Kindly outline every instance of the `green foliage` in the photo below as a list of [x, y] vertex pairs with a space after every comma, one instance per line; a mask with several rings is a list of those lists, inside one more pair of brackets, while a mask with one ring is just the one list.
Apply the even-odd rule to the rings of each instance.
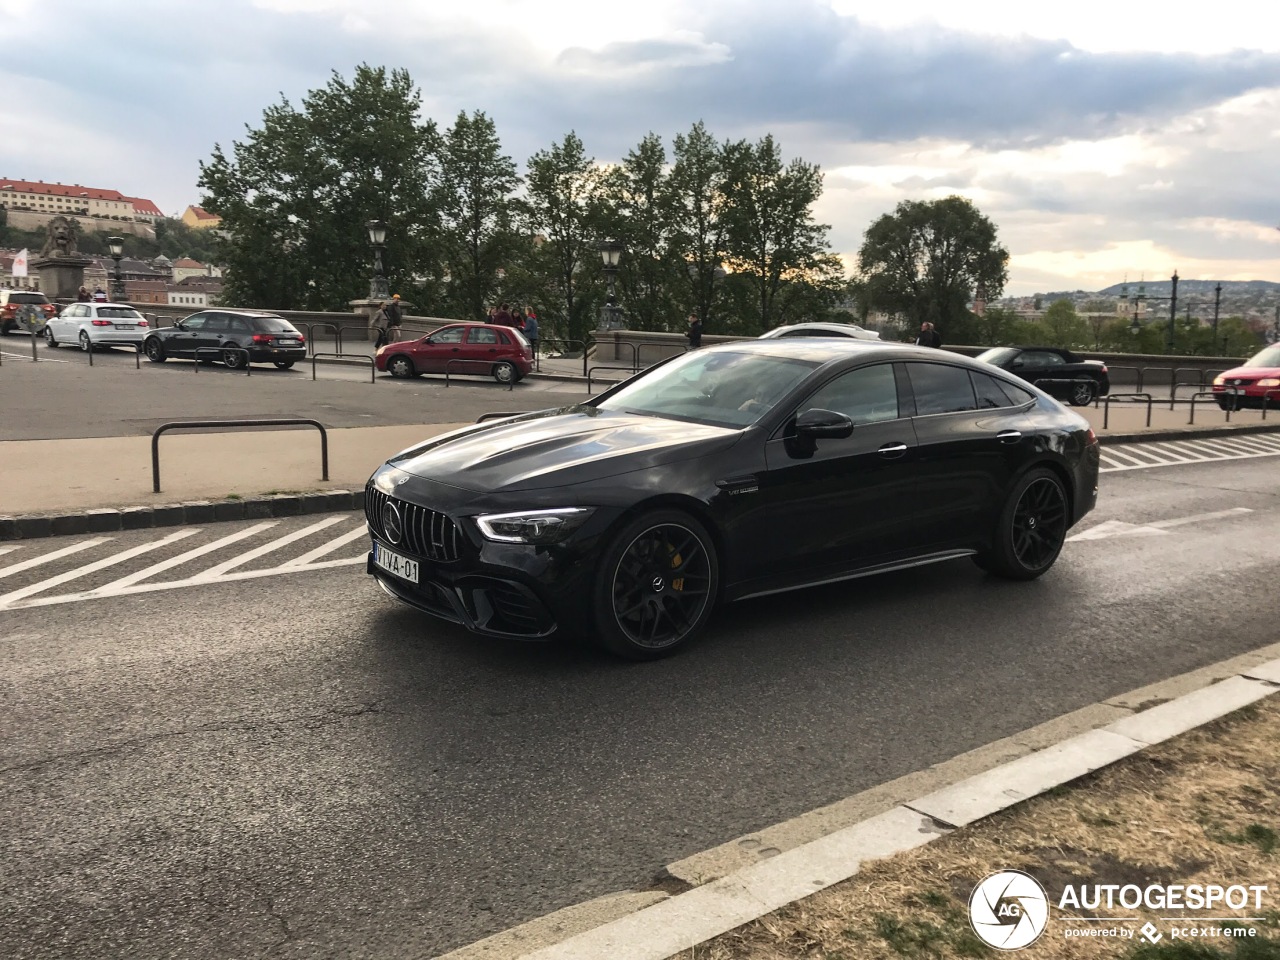
[[703, 321], [705, 332], [724, 332], [722, 325], [713, 320], [718, 307], [725, 273], [723, 266], [726, 256], [726, 225], [721, 197], [726, 178], [722, 150], [700, 120], [684, 135], [677, 135], [673, 142], [673, 163], [668, 180], [671, 234], [670, 241], [676, 263], [672, 278], [677, 298]]
[[1086, 327], [1070, 300], [1055, 300], [1045, 311], [1041, 320], [1041, 326], [1044, 331], [1047, 345], [1069, 348], [1081, 346], [1086, 338]]
[[1007, 280], [1008, 251], [998, 244], [996, 226], [965, 198], [952, 196], [938, 201], [902, 201], [893, 214], [882, 215], [866, 232], [859, 254], [860, 268], [871, 289], [875, 305], [884, 310], [904, 313], [916, 326], [923, 321], [934, 322], [950, 343], [963, 342], [960, 333], [970, 322], [966, 303], [980, 286], [989, 300], [999, 297]]
[[420, 97], [406, 72], [360, 65], [350, 84], [335, 72], [327, 85], [304, 96], [300, 111], [284, 101], [264, 111], [262, 126], [232, 145], [231, 157], [216, 145], [210, 161], [201, 163], [199, 185], [206, 192], [201, 205], [223, 218], [222, 228], [229, 234], [224, 260], [229, 269], [228, 302], [282, 309], [345, 309], [347, 301], [367, 295], [370, 255], [366, 221], [378, 218], [388, 226], [386, 274], [394, 291], [413, 283], [419, 297], [432, 298], [437, 265], [430, 256], [440, 232], [435, 200], [438, 196], [440, 140], [434, 121], [419, 119]]

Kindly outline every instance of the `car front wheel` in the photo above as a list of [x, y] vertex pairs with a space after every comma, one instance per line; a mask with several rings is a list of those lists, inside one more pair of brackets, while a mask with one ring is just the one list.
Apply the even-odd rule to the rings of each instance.
[[1096, 390], [1094, 386], [1091, 382], [1083, 381], [1073, 385], [1070, 389], [1069, 394], [1069, 404], [1075, 406], [1087, 406], [1093, 402]]
[[386, 368], [393, 378], [410, 378], [417, 375], [413, 363], [407, 356], [399, 355], [392, 358], [387, 362]]
[[57, 348], [59, 344], [56, 339], [50, 326], [46, 324], [44, 331], [44, 338], [48, 347], [53, 348]]
[[718, 561], [712, 538], [700, 523], [682, 511], [657, 510], [636, 518], [618, 533], [605, 551], [596, 577], [594, 612], [597, 642], [614, 653], [633, 660], [649, 660], [669, 655], [688, 642], [703, 626], [712, 612], [718, 588]]
[[1019, 479], [1011, 491], [998, 519], [993, 544], [989, 551], [975, 557], [975, 562], [982, 568], [1002, 577], [1017, 580], [1034, 580], [1053, 566], [1064, 544], [1069, 524], [1069, 504], [1065, 488], [1056, 474], [1047, 468], [1035, 468]]
[[144, 352], [150, 362], [161, 363], [167, 359], [163, 346], [159, 339], [154, 337], [146, 340], [144, 344]]

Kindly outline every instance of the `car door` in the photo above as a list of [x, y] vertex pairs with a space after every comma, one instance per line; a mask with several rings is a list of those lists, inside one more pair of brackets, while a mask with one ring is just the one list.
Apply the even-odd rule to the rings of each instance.
[[[463, 341], [466, 328], [460, 325], [441, 328], [417, 343], [412, 351], [415, 367], [419, 372], [436, 373], [445, 373], [448, 361], [461, 358]], [[455, 374], [466, 371], [467, 364], [454, 364], [448, 371]]]
[[972, 545], [987, 536], [1002, 506], [1004, 495], [1028, 450], [1033, 434], [1025, 407], [1016, 405], [989, 375], [954, 365], [938, 362], [912, 361], [905, 363], [915, 409], [913, 425], [918, 444], [918, 470], [917, 539], [920, 544], [935, 549]]
[[200, 339], [206, 336], [205, 328], [210, 314], [206, 312], [195, 314], [181, 321], [181, 326], [175, 326], [164, 339], [165, 350], [169, 355], [183, 357], [193, 357], [196, 346], [199, 345]]
[[56, 340], [60, 343], [74, 342], [77, 338], [80, 325], [88, 317], [90, 309], [87, 304], [78, 303], [69, 306], [62, 314], [47, 321], [49, 326], [52, 330]]
[[910, 417], [901, 410], [899, 378], [892, 362], [867, 364], [838, 374], [797, 405], [795, 415], [814, 408], [844, 413], [854, 424], [849, 438], [822, 439], [806, 444], [796, 440], [793, 415], [765, 445], [765, 468], [758, 479], [749, 556], [743, 559], [744, 579], [807, 582], [892, 559], [909, 551], [914, 520], [914, 480], [916, 441]]
[[[1063, 361], [1060, 356], [1050, 351], [1042, 350], [1024, 350], [1009, 369], [1023, 379], [1033, 384], [1038, 380], [1055, 379], [1060, 376]], [[1056, 385], [1046, 384], [1041, 388], [1051, 393]]]
[[[475, 326], [467, 330], [462, 356], [467, 360], [481, 361], [491, 364], [497, 361], [501, 352], [499, 331], [489, 327]], [[471, 368], [465, 372], [479, 374], [488, 372], [488, 367], [477, 365], [464, 365]]]

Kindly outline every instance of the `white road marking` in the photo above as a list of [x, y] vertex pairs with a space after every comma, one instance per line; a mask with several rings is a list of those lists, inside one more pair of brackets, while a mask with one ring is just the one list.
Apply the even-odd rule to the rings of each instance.
[[102, 586], [98, 590], [109, 593], [119, 588], [126, 587], [172, 568], [273, 527], [279, 521], [267, 521], [242, 530], [186, 552], [157, 563]]
[[[23, 354], [12, 353], [5, 351], [0, 351], [3, 356], [30, 362], [32, 358], [29, 353]], [[36, 362], [51, 362], [68, 363], [73, 362], [68, 360], [46, 357], [38, 357]]]
[[323, 519], [318, 522], [242, 554], [206, 570], [198, 575], [197, 579], [218, 579], [230, 570], [284, 547], [311, 534], [343, 520], [342, 515]]
[[113, 538], [102, 537], [83, 541], [38, 557], [0, 568], [0, 578], [21, 572], [32, 568], [90, 548], [97, 545], [108, 541]]
[[1106, 521], [1078, 534], [1067, 538], [1067, 542], [1083, 540], [1095, 540], [1121, 536], [1138, 536], [1167, 535], [1170, 529], [1190, 524], [1233, 517], [1254, 512], [1249, 508], [1238, 507], [1224, 510], [1184, 517], [1151, 522], [1146, 524], [1135, 524], [1117, 520]]
[[158, 541], [143, 544], [48, 579], [8, 593], [0, 595], [0, 610], [28, 596], [119, 563], [198, 533], [198, 529], [184, 529], [172, 534]]
[[8, 546], [6, 547], [0, 547], [0, 555], [2, 555], [13, 552], [21, 548], [17, 546]]
[[[1143, 442], [1113, 447], [1104, 446], [1100, 452], [1103, 465], [1099, 468], [1101, 473], [1179, 465], [1172, 461], [1176, 457], [1183, 458], [1183, 462], [1198, 463], [1273, 456], [1280, 456], [1280, 437], [1268, 433], [1219, 439], [1170, 441], [1161, 443]], [[1190, 456], [1197, 459], [1184, 459]]]
[[289, 568], [308, 565], [319, 558], [328, 554], [345, 544], [367, 535], [367, 530], [363, 519], [357, 528], [318, 547], [283, 565], [284, 567]]

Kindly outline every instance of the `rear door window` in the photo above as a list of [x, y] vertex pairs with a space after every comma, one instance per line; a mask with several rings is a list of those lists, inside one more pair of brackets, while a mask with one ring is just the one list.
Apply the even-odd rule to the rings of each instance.
[[906, 365], [915, 399], [917, 416], [972, 411], [978, 407], [975, 393], [967, 370], [945, 364], [910, 362]]
[[974, 371], [970, 371], [970, 373], [979, 409], [1007, 407], [1014, 405], [1008, 394], [1003, 391], [1000, 384], [995, 378]]
[[468, 342], [472, 344], [495, 344], [499, 341], [497, 331], [489, 328], [477, 327], [470, 330], [468, 336]]

